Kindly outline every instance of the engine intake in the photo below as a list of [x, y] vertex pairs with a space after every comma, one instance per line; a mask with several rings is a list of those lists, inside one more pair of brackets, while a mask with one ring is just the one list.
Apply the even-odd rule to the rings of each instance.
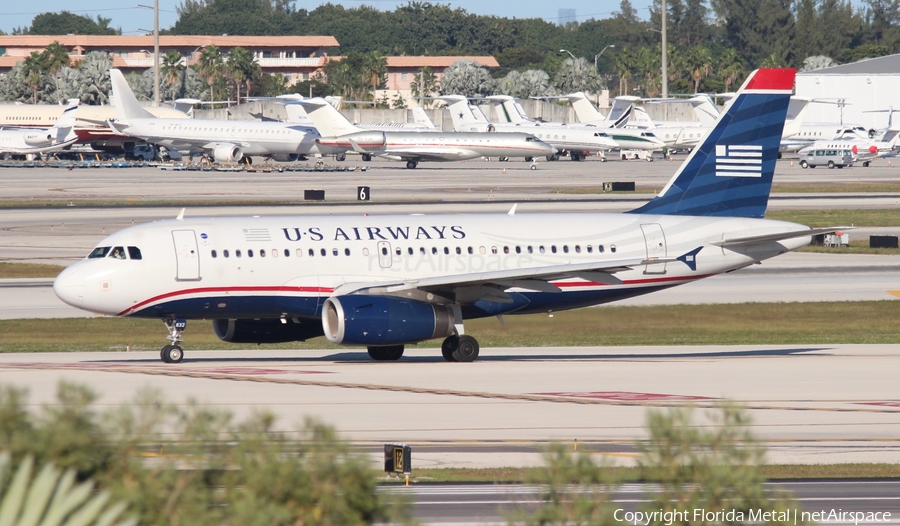
[[332, 343], [350, 345], [391, 345], [411, 343], [452, 335], [455, 321], [452, 311], [447, 307], [414, 300], [384, 296], [351, 295], [328, 298], [323, 305], [322, 324], [326, 338]]
[[213, 328], [216, 335], [220, 340], [232, 343], [280, 343], [298, 341], [305, 341], [311, 338], [322, 336], [322, 326], [314, 319], [286, 319], [284, 324], [281, 319], [213, 319]]
[[239, 162], [243, 157], [243, 151], [236, 145], [232, 145], [227, 144], [223, 145], [217, 145], [213, 152], [213, 156], [216, 162]]

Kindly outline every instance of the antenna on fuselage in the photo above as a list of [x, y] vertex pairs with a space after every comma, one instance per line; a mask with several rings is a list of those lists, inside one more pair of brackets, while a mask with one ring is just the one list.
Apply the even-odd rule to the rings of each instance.
[[176, 218], [176, 220], [180, 220], [179, 221], [184, 219], [184, 215], [186, 210], [186, 208], [183, 208], [179, 213]]

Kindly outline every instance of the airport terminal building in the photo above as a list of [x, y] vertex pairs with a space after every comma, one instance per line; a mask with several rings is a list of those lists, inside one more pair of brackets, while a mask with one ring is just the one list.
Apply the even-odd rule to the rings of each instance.
[[883, 129], [888, 125], [890, 108], [900, 109], [900, 53], [812, 71], [798, 73], [796, 79], [796, 92], [798, 96], [820, 99], [826, 99], [830, 102], [811, 103], [806, 114], [806, 122], [820, 122], [858, 124], [870, 129]]

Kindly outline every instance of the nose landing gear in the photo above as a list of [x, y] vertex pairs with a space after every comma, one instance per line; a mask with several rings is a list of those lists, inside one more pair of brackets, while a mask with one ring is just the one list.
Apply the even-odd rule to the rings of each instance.
[[169, 332], [167, 339], [172, 343], [163, 347], [160, 354], [161, 360], [166, 363], [179, 363], [183, 360], [184, 354], [183, 350], [179, 344], [183, 341], [182, 335], [186, 327], [186, 319], [180, 318], [169, 318], [164, 321]]

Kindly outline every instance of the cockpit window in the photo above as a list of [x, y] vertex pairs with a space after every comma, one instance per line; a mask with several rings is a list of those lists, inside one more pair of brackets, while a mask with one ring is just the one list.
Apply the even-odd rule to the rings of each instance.
[[142, 255], [140, 250], [138, 247], [130, 246], [127, 247], [129, 259], [134, 260], [142, 260]]
[[89, 259], [98, 258], [102, 258], [106, 257], [112, 247], [97, 247], [90, 253], [88, 257]]
[[123, 247], [114, 247], [109, 257], [116, 259], [126, 259], [125, 251]]
[[526, 142], [534, 142], [536, 141], [536, 137], [532, 136], [526, 136]]

